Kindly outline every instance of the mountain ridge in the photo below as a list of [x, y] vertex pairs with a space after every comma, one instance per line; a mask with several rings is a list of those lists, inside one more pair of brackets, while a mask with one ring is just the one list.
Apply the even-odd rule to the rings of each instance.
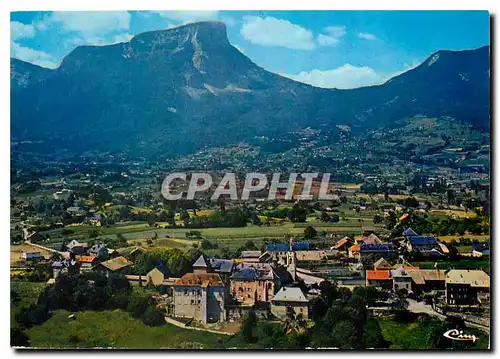
[[[219, 22], [201, 22], [165, 30], [150, 31], [136, 35], [128, 42], [102, 46], [79, 46], [67, 55], [56, 70], [44, 70], [18, 60], [11, 62], [11, 81], [13, 90], [11, 100], [11, 124], [13, 136], [25, 140], [41, 140], [52, 148], [62, 147], [77, 151], [93, 148], [101, 150], [129, 150], [154, 154], [160, 153], [169, 154], [189, 153], [205, 146], [217, 146], [258, 136], [276, 136], [310, 126], [314, 128], [339, 125], [347, 125], [357, 132], [416, 115], [447, 116], [489, 129], [489, 46], [460, 52], [437, 51], [417, 67], [393, 78], [381, 85], [345, 90], [318, 88], [266, 71], [230, 44], [224, 24]], [[437, 59], [428, 65], [436, 54]]]

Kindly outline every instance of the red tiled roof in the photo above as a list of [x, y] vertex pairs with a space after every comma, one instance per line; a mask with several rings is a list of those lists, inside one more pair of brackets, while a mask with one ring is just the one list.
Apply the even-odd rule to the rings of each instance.
[[390, 280], [390, 271], [388, 270], [367, 270], [366, 272], [367, 280]]
[[174, 286], [200, 286], [204, 287], [211, 286], [225, 286], [219, 274], [211, 273], [188, 273], [175, 281]]
[[77, 256], [77, 261], [81, 263], [91, 263], [95, 260], [96, 256], [87, 256], [81, 255], [83, 256]]

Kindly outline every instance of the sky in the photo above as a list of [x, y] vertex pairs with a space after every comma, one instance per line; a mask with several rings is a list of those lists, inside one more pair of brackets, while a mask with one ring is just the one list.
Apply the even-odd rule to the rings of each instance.
[[26, 61], [50, 68], [57, 68], [64, 57], [76, 47], [82, 45], [103, 45], [126, 41], [138, 33], [153, 30], [170, 28], [197, 21], [216, 20], [226, 22], [229, 41], [255, 63], [265, 69], [315, 86], [329, 88], [351, 88], [379, 84], [396, 75], [415, 67], [437, 50], [457, 50], [477, 48], [490, 43], [489, 14], [485, 11], [125, 11], [97, 12], [11, 12], [11, 56]]

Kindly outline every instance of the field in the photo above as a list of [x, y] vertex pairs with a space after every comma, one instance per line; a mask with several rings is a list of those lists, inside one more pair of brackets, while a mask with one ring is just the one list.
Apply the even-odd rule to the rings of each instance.
[[45, 250], [43, 250], [28, 244], [21, 244], [17, 245], [11, 245], [10, 248], [10, 265], [11, 267], [22, 266], [24, 262], [24, 261], [20, 259], [21, 250], [29, 252], [32, 251], [36, 251], [41, 252], [41, 253], [45, 258], [49, 258], [51, 255], [51, 253]]
[[454, 240], [459, 241], [459, 238], [462, 237], [467, 238], [472, 240], [476, 239], [480, 242], [484, 242], [489, 240], [490, 239], [490, 235], [479, 235], [469, 234], [467, 233], [462, 236], [458, 235], [456, 235], [438, 236], [437, 238], [441, 241], [448, 243], [450, 243]]
[[210, 348], [219, 347], [218, 342], [228, 340], [227, 336], [204, 332], [178, 328], [170, 324], [166, 324], [160, 327], [148, 327], [140, 321], [133, 318], [127, 313], [119, 310], [95, 312], [96, 311], [77, 312], [75, 320], [68, 319], [69, 312], [62, 310], [54, 312], [53, 317], [43, 324], [29, 329], [27, 333], [33, 347], [50, 348], [84, 348], [101, 347], [149, 349], [172, 348]]

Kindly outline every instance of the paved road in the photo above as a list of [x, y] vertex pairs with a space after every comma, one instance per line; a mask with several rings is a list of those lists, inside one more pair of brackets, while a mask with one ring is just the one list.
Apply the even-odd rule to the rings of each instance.
[[[414, 313], [424, 313], [438, 318], [443, 320], [447, 317], [433, 310], [431, 306], [426, 304], [423, 302], [418, 302], [412, 299], [407, 299], [409, 305], [408, 310]], [[469, 327], [476, 328], [490, 333], [490, 329], [489, 327], [465, 321], [465, 324]]]

